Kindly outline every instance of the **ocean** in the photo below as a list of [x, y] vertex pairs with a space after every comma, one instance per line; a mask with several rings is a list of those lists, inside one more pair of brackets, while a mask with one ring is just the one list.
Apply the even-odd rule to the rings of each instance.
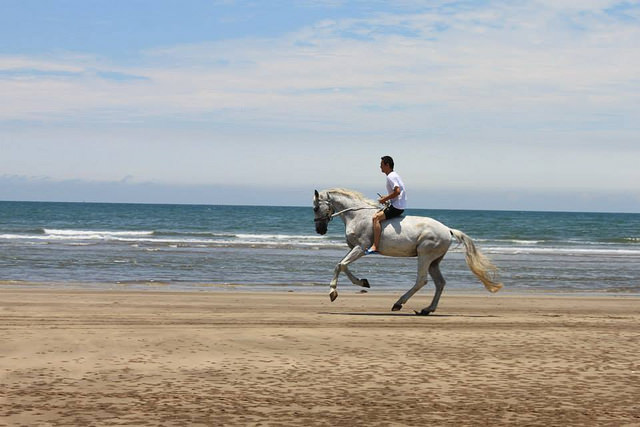
[[[338, 217], [330, 223], [328, 235], [320, 236], [315, 233], [312, 207], [292, 207], [17, 202], [0, 202], [0, 287], [50, 287], [75, 289], [124, 290], [208, 291], [233, 290], [326, 292], [336, 264], [348, 251], [344, 238], [344, 225]], [[640, 295], [640, 214], [445, 210], [409, 209], [406, 214], [428, 216], [467, 233], [500, 269], [501, 278], [507, 291], [568, 292]], [[417, 267], [415, 258], [394, 258], [370, 256], [359, 260], [350, 267], [357, 276], [367, 278], [373, 287], [368, 292], [404, 292], [413, 285]], [[462, 248], [454, 244], [440, 266], [449, 290], [485, 292], [483, 287], [467, 268]], [[342, 292], [361, 292], [342, 274], [338, 289]]]

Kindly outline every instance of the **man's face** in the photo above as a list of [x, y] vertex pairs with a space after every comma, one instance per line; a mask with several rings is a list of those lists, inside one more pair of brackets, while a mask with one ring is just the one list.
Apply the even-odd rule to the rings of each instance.
[[381, 160], [380, 167], [380, 168], [383, 173], [387, 174], [391, 171], [390, 166], [386, 164], [382, 161]]

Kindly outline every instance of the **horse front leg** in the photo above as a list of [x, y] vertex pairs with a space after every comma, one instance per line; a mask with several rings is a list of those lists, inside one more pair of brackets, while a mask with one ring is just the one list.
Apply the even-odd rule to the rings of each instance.
[[358, 284], [361, 286], [368, 287], [368, 281], [365, 279], [360, 280], [351, 274], [347, 267], [351, 263], [355, 261], [364, 255], [364, 250], [359, 246], [355, 246], [336, 266], [334, 270], [334, 276], [330, 283], [330, 300], [333, 302], [338, 296], [337, 288], [338, 276], [343, 271], [345, 272], [354, 284]]
[[366, 278], [361, 279], [351, 273], [347, 266], [344, 266], [343, 271], [348, 277], [354, 285], [366, 288], [370, 288], [370, 284]]

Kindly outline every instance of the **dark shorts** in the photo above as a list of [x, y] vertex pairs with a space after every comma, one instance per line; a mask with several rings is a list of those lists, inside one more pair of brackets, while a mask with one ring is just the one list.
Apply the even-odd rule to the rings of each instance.
[[384, 209], [385, 219], [390, 219], [396, 217], [397, 217], [403, 214], [404, 210], [398, 209], [391, 205], [388, 206], [388, 207]]

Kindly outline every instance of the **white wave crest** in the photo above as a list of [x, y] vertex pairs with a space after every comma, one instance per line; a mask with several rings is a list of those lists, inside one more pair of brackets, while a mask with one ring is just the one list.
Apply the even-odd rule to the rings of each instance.
[[109, 237], [125, 237], [146, 236], [153, 235], [154, 231], [122, 231], [100, 230], [84, 230], [62, 229], [45, 229], [43, 230], [45, 235], [52, 236], [72, 237], [75, 238], [82, 237], [92, 237], [96, 236]]
[[481, 249], [489, 253], [512, 255], [527, 254], [536, 255], [534, 254], [547, 255], [600, 256], [625, 256], [640, 257], [640, 250], [633, 249], [597, 248], [554, 247], [538, 248], [522, 246], [523, 247], [510, 246], [506, 247], [494, 246], [486, 246]]
[[235, 236], [240, 239], [251, 240], [249, 239], [268, 240], [323, 240], [327, 239], [323, 236], [315, 235], [297, 235], [275, 234], [236, 234]]
[[43, 234], [0, 234], [0, 239], [18, 241], [53, 243], [57, 242], [67, 245], [82, 245], [89, 241], [96, 244], [103, 242], [110, 243], [127, 243], [131, 245], [165, 245], [176, 248], [183, 247], [206, 247], [235, 246], [260, 247], [343, 247], [345, 242], [341, 239], [336, 241], [323, 236], [307, 235], [273, 234], [202, 233], [195, 236], [191, 232], [180, 236], [180, 233], [171, 233], [167, 236], [150, 231], [98, 230], [48, 229], [42, 229]]

